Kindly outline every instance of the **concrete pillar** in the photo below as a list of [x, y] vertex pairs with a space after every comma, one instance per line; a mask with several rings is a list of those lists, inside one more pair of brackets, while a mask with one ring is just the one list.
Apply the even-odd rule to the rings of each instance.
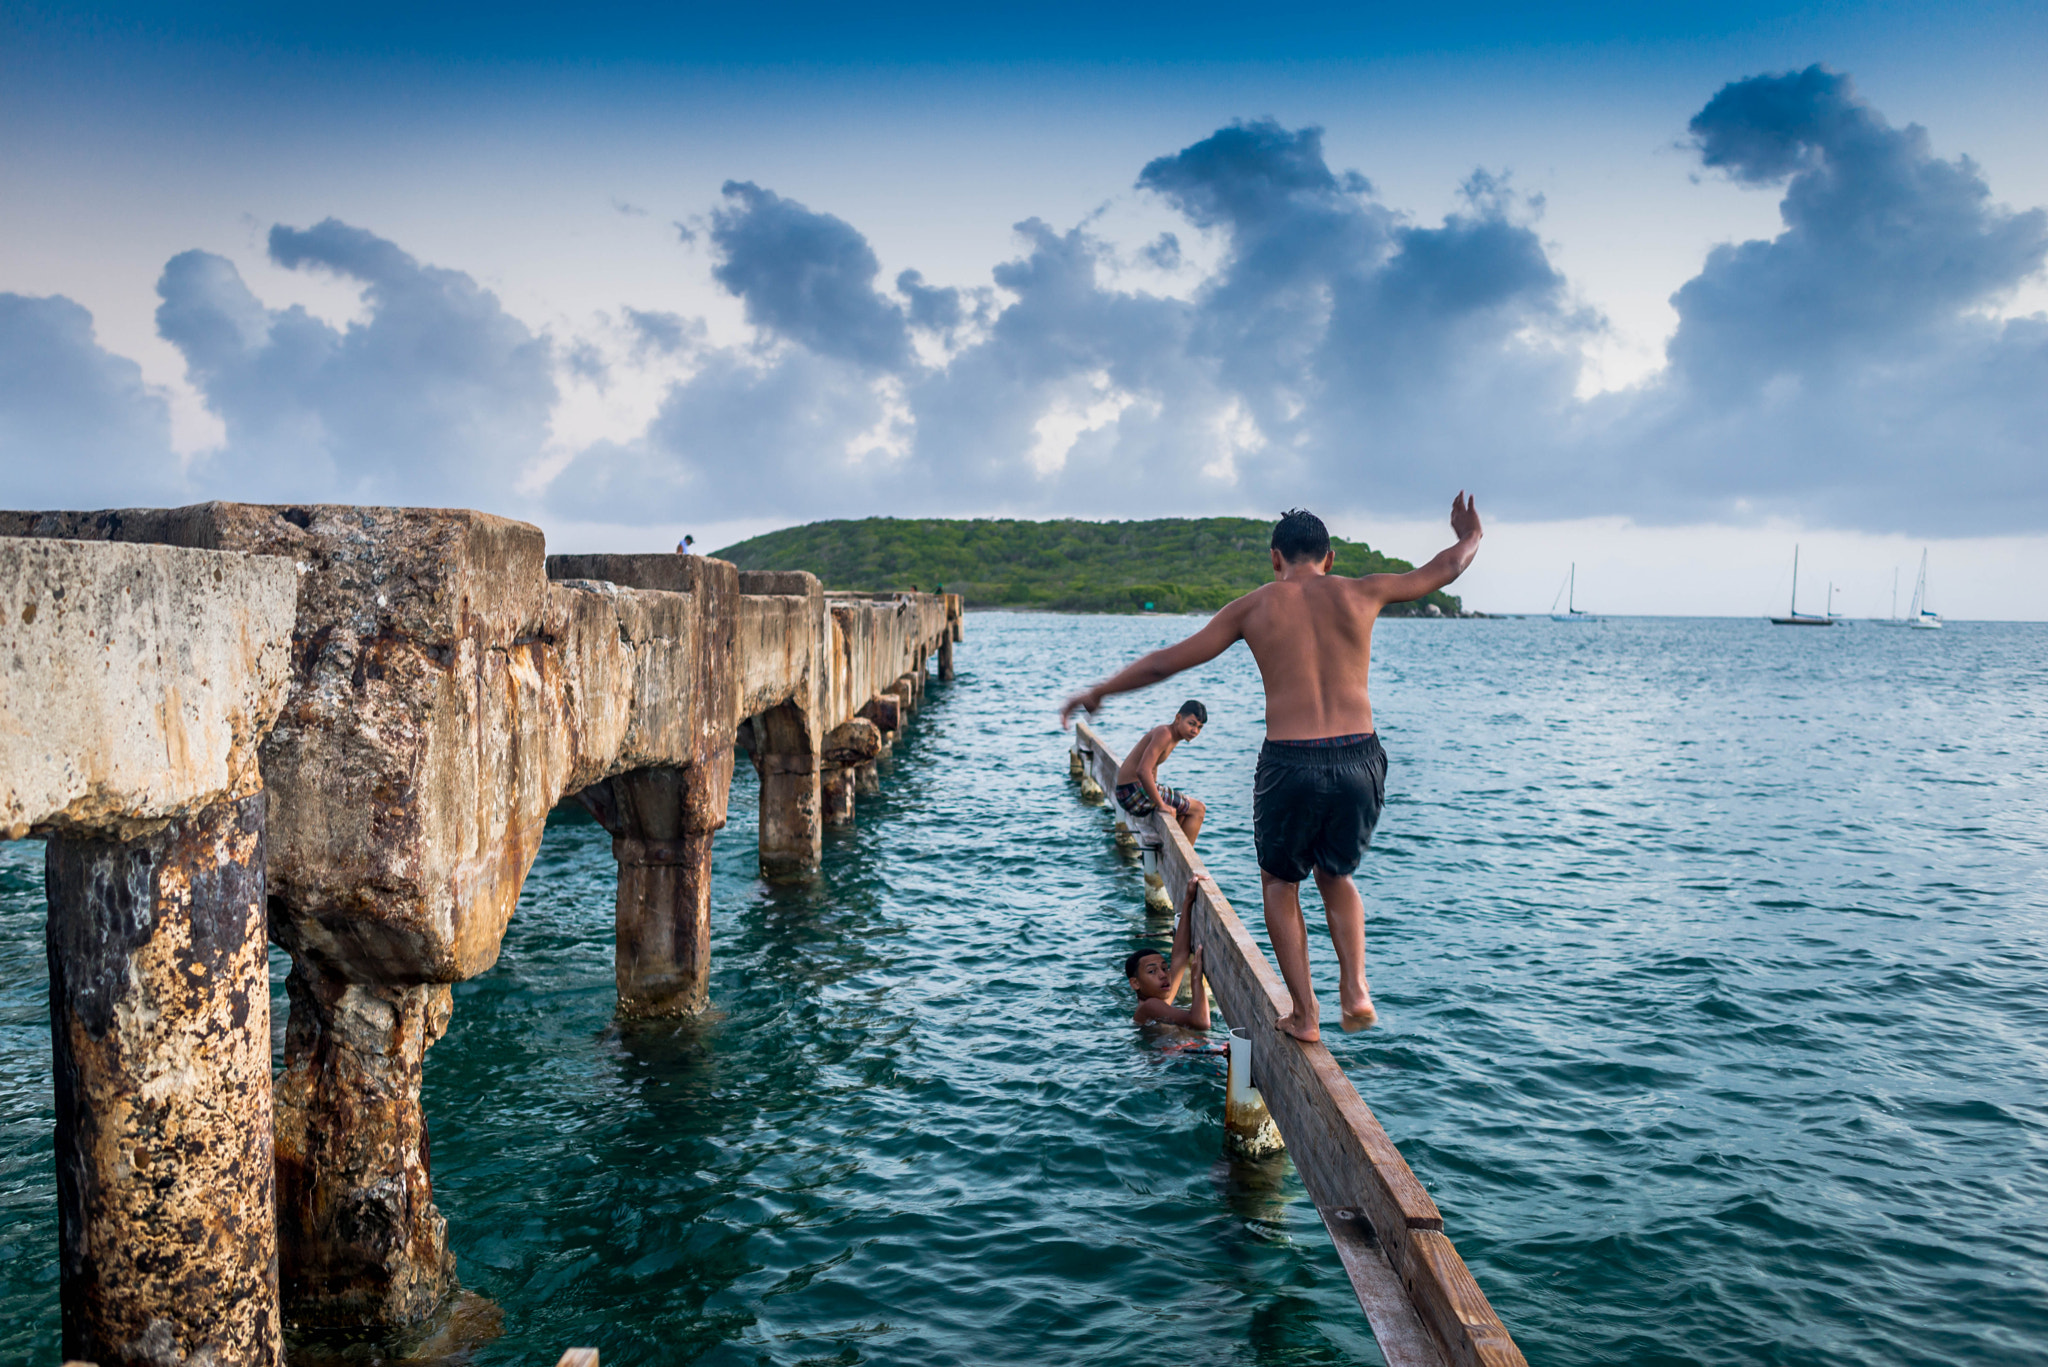
[[696, 766], [647, 768], [611, 778], [578, 794], [578, 799], [612, 835], [618, 878], [615, 912], [615, 971], [621, 1017], [656, 1018], [698, 1013], [708, 1005], [709, 931], [712, 839], [725, 823], [733, 760], [732, 747], [721, 745]]
[[955, 677], [954, 652], [953, 648], [954, 642], [950, 633], [941, 641], [938, 653], [938, 676], [941, 681], [952, 681]]
[[830, 766], [821, 770], [821, 819], [825, 825], [847, 825], [853, 822], [855, 814], [855, 768]]
[[810, 877], [818, 869], [822, 848], [822, 812], [819, 741], [813, 720], [793, 702], [775, 707], [755, 719], [754, 735], [760, 747], [754, 756], [760, 775], [758, 835], [761, 873], [769, 881], [793, 881]]
[[879, 752], [881, 744], [880, 729], [868, 718], [855, 717], [834, 728], [823, 740], [821, 782], [822, 820], [829, 825], [849, 824], [854, 819], [856, 775], [862, 765], [872, 769], [871, 762]]
[[877, 763], [870, 761], [854, 767], [854, 791], [860, 795], [871, 795], [880, 793], [880, 781]]
[[291, 1002], [283, 1071], [276, 1080], [276, 1137], [280, 1280], [294, 1319], [308, 1324], [393, 1327], [414, 1324], [432, 1314], [449, 1289], [455, 1263], [447, 1248], [446, 1222], [433, 1201], [427, 1124], [419, 1096], [424, 1052], [446, 1029], [452, 1002], [447, 984], [359, 984], [325, 971], [310, 955], [298, 954], [286, 985]]
[[273, 1175], [265, 861], [265, 795], [260, 792], [175, 820], [154, 835], [128, 841], [76, 836], [53, 836], [46, 852], [63, 1355], [108, 1367], [202, 1362], [227, 1367], [282, 1363]]

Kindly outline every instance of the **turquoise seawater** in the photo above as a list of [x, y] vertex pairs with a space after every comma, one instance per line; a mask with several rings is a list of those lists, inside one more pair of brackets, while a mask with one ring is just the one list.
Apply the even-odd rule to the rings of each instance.
[[[1444, 1212], [1448, 1230], [1533, 1363], [2038, 1364], [2048, 1347], [2048, 627], [1954, 624], [1945, 632], [1779, 630], [1753, 621], [1618, 620], [1595, 624], [1404, 621], [1381, 626], [1373, 674], [1391, 798], [1364, 875], [1378, 1029], [1330, 1043]], [[435, 1173], [464, 1284], [503, 1307], [505, 1332], [470, 1361], [549, 1364], [566, 1345], [596, 1344], [606, 1363], [1376, 1363], [1379, 1358], [1324, 1233], [1285, 1160], [1247, 1168], [1222, 1157], [1218, 1077], [1133, 1032], [1119, 959], [1168, 929], [1141, 906], [1139, 873], [1072, 789], [1052, 711], [1063, 692], [1193, 627], [1192, 619], [972, 615], [955, 683], [937, 687], [854, 829], [831, 832], [816, 885], [772, 890], [753, 879], [752, 776], [743, 762], [718, 854], [712, 1019], [622, 1032], [612, 1020], [609, 841], [580, 815], [557, 813], [494, 971], [457, 988], [453, 1028], [427, 1059]], [[56, 1363], [55, 1228], [39, 846], [0, 848], [0, 1357]], [[1152, 694], [1113, 700], [1100, 724], [1120, 747], [1189, 695], [1209, 703], [1212, 726], [1171, 760], [1167, 776], [1211, 805], [1203, 852], [1258, 934], [1248, 795], [1260, 728], [1257, 677], [1242, 650]]]

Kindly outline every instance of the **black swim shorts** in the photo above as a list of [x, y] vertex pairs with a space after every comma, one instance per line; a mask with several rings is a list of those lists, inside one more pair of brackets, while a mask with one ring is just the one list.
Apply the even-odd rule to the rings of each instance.
[[1368, 845], [1385, 800], [1386, 756], [1375, 734], [1321, 741], [1264, 743], [1258, 760], [1253, 799], [1253, 823], [1256, 852], [1261, 869], [1285, 882], [1302, 882], [1316, 869], [1339, 876], [1354, 873]]

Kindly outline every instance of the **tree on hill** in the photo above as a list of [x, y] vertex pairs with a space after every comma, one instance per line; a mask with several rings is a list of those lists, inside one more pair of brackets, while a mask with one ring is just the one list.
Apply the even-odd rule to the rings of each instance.
[[[748, 570], [809, 570], [831, 588], [872, 591], [940, 588], [961, 594], [967, 606], [1001, 606], [1101, 612], [1212, 611], [1271, 578], [1268, 524], [1257, 519], [1223, 517], [1119, 522], [876, 518], [816, 522], [745, 540], [714, 553]], [[1337, 573], [1352, 575], [1409, 570], [1411, 563], [1383, 555], [1362, 543], [1333, 538]], [[1458, 598], [1436, 591], [1425, 602], [1448, 616], [1461, 611]], [[1424, 603], [1392, 606], [1388, 615], [1426, 615]]]

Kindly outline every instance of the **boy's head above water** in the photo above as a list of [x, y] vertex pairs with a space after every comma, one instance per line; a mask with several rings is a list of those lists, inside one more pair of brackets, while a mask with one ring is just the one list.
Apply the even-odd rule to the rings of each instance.
[[1177, 741], [1189, 741], [1201, 733], [1208, 719], [1205, 705], [1197, 700], [1190, 699], [1182, 704], [1170, 727]]
[[1133, 989], [1141, 999], [1164, 1000], [1167, 995], [1169, 979], [1166, 957], [1159, 950], [1140, 950], [1126, 957], [1126, 975]]

